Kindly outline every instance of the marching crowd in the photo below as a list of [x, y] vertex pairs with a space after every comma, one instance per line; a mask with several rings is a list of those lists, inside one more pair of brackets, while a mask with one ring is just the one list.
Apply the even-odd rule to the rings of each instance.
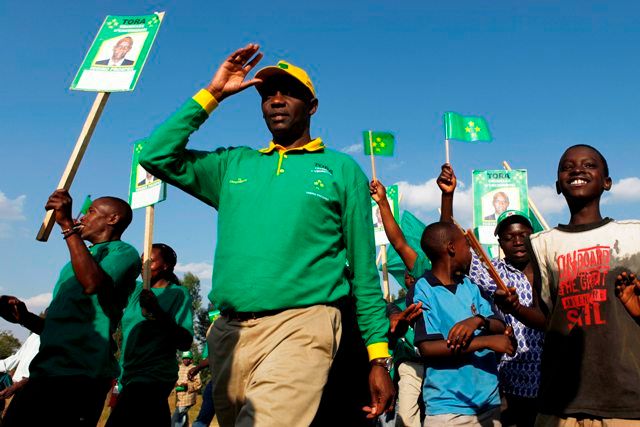
[[[311, 118], [318, 108], [315, 87], [305, 70], [283, 61], [258, 71], [252, 80], [246, 77], [262, 58], [258, 45], [250, 44], [232, 53], [220, 66], [209, 84], [186, 102], [145, 140], [139, 163], [150, 173], [218, 210], [217, 240], [210, 300], [221, 313], [208, 331], [205, 363], [192, 367], [193, 318], [191, 298], [173, 272], [178, 256], [167, 244], [152, 245], [149, 290], [136, 280], [141, 270], [140, 256], [133, 246], [119, 240], [133, 218], [129, 204], [115, 197], [97, 198], [79, 222], [72, 219], [72, 199], [66, 190], [56, 190], [48, 200], [69, 252], [70, 262], [61, 269], [45, 318], [29, 312], [23, 302], [12, 296], [0, 296], [0, 316], [28, 328], [39, 341], [38, 351], [28, 365], [28, 378], [10, 391], [13, 397], [1, 425], [6, 426], [66, 425], [95, 427], [114, 379], [122, 386], [107, 426], [187, 424], [186, 413], [201, 385], [197, 372], [208, 364], [213, 377], [204, 394], [208, 413], [215, 411], [220, 426], [355, 426], [359, 425], [434, 426], [640, 426], [640, 284], [634, 275], [640, 271], [640, 221], [617, 221], [601, 215], [600, 198], [612, 185], [606, 158], [592, 146], [576, 145], [565, 150], [558, 163], [556, 189], [565, 199], [571, 215], [567, 224], [534, 234], [528, 213], [507, 209], [496, 219], [495, 233], [504, 256], [490, 261], [507, 290], [499, 286], [454, 220], [453, 201], [457, 180], [451, 164], [443, 164], [437, 183], [442, 193], [441, 218], [423, 230], [419, 252], [409, 245], [394, 218], [382, 182], [368, 180], [353, 158], [325, 147], [323, 140], [310, 137]], [[229, 147], [206, 152], [186, 148], [189, 139], [225, 98], [254, 86], [261, 97], [262, 114], [273, 139], [265, 148]], [[370, 197], [378, 204], [387, 237], [405, 264], [406, 301], [384, 302], [376, 269]], [[119, 325], [123, 334], [118, 362], [113, 334]], [[179, 396], [172, 418], [167, 400], [174, 388]]]

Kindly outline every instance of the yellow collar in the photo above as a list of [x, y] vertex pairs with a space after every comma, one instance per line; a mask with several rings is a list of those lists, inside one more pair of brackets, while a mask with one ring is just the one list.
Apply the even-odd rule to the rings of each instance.
[[325, 147], [322, 142], [321, 138], [316, 138], [301, 147], [291, 148], [287, 148], [275, 143], [272, 141], [270, 141], [269, 146], [265, 148], [258, 150], [262, 153], [268, 154], [276, 150], [279, 152], [298, 151], [303, 151], [313, 152], [323, 150]]

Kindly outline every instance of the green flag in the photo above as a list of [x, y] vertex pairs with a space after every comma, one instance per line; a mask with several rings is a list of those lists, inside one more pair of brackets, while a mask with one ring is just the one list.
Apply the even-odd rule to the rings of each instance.
[[[400, 223], [400, 227], [410, 247], [419, 254], [423, 254], [420, 244], [422, 233], [426, 226], [410, 212], [406, 210], [403, 211]], [[397, 281], [404, 289], [404, 272], [406, 268], [402, 260], [393, 247], [389, 246], [387, 250], [387, 267], [389, 272]]]
[[533, 232], [536, 233], [544, 230], [543, 226], [531, 208], [529, 208], [529, 218], [533, 227]]
[[86, 215], [90, 206], [92, 205], [91, 195], [87, 195], [83, 203], [80, 211], [80, 215]]
[[393, 156], [393, 154], [395, 143], [395, 138], [393, 134], [389, 132], [367, 131], [363, 131], [364, 155], [371, 155], [371, 144], [373, 147], [373, 154], [380, 156]]
[[477, 116], [465, 116], [452, 112], [446, 112], [444, 115], [445, 135], [445, 139], [450, 140], [459, 140], [467, 142], [491, 142], [492, 138], [486, 121], [484, 118]]

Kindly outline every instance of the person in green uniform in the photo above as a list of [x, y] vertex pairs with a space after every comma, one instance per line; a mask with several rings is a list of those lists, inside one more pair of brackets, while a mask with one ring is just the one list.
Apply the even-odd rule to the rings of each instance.
[[[114, 355], [116, 347], [112, 337], [141, 267], [139, 253], [130, 245], [121, 241], [120, 237], [132, 220], [132, 210], [126, 202], [114, 197], [97, 198], [77, 225], [72, 218], [72, 200], [67, 190], [56, 190], [50, 197], [45, 207], [54, 211], [55, 221], [59, 224], [70, 255], [70, 262], [63, 267], [53, 292], [53, 297], [45, 320], [27, 310], [25, 304], [15, 297], [3, 296], [0, 300], [0, 315], [8, 321], [20, 324], [41, 336], [40, 350], [30, 365], [30, 380], [22, 391], [14, 397], [3, 421], [3, 426], [31, 426], [44, 425], [95, 426], [102, 410], [105, 398], [112, 381], [120, 372]], [[84, 239], [90, 243], [90, 247], [85, 246]]]
[[150, 269], [150, 289], [143, 289], [143, 282], [138, 282], [122, 317], [122, 337], [121, 360], [122, 372], [120, 380], [122, 390], [107, 423], [107, 427], [138, 425], [169, 426], [171, 418], [168, 402], [169, 395], [178, 377], [178, 367], [175, 350], [185, 351], [189, 349], [193, 340], [193, 321], [192, 300], [187, 289], [181, 285], [174, 273], [177, 257], [175, 251], [170, 247], [160, 242], [152, 245]]
[[[372, 419], [391, 407], [393, 386], [386, 368], [390, 363], [386, 333], [389, 325], [375, 264], [375, 252], [367, 178], [355, 161], [347, 155], [326, 148], [321, 139], [310, 137], [311, 117], [319, 107], [315, 89], [306, 71], [285, 61], [259, 71], [252, 80], [244, 80], [262, 57], [258, 45], [250, 44], [231, 54], [221, 65], [209, 85], [189, 100], [148, 138], [140, 157], [140, 164], [154, 175], [198, 198], [218, 210], [218, 233], [210, 299], [222, 312], [209, 337], [210, 362], [214, 379], [214, 403], [221, 426], [286, 425], [308, 425], [314, 417], [341, 334], [340, 311], [334, 306], [351, 292], [345, 272], [346, 263], [353, 275], [352, 290], [356, 300], [358, 322], [371, 362], [369, 381], [371, 401], [364, 409]], [[188, 140], [223, 100], [251, 86], [256, 86], [261, 99], [262, 113], [272, 138], [267, 148], [257, 150], [248, 147], [222, 148], [207, 152], [186, 149]]]

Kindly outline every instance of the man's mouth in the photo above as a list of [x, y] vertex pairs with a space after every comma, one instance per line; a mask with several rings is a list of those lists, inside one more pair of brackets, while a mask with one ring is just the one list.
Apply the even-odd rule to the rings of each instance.
[[284, 113], [274, 113], [270, 115], [271, 120], [275, 122], [277, 121], [281, 121], [285, 120], [288, 116], [288, 114]]

